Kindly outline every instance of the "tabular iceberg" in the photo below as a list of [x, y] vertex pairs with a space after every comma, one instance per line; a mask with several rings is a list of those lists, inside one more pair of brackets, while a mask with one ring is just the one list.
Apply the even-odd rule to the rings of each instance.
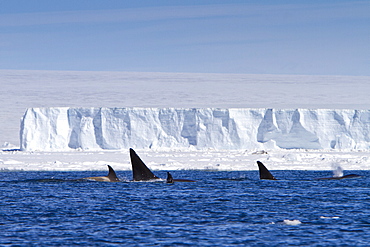
[[370, 110], [361, 110], [301, 109], [270, 109], [232, 108], [228, 109], [216, 108], [74, 108], [62, 107], [60, 108], [31, 108], [27, 109], [21, 121], [20, 136], [20, 142], [21, 150], [32, 151], [53, 151], [77, 149], [88, 149], [92, 150], [107, 149], [144, 148], [184, 148], [193, 146], [198, 149], [208, 148], [221, 149], [271, 149], [275, 148], [292, 149], [370, 149]]

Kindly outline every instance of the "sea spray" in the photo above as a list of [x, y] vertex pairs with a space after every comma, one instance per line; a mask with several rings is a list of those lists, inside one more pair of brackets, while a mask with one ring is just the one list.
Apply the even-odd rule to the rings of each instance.
[[342, 177], [343, 175], [343, 169], [339, 164], [335, 163], [332, 164], [333, 177]]

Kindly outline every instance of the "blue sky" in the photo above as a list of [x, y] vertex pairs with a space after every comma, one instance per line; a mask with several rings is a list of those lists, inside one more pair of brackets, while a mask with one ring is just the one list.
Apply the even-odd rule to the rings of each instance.
[[319, 75], [370, 75], [370, 1], [331, 1], [319, 0], [284, 1], [280, 0], [240, 1], [235, 0], [221, 1], [213, 0], [205, 1], [167, 0], [143, 1], [81, 0], [0, 0], [0, 69], [37, 70], [133, 71], [162, 72], [236, 73], [255, 74], [296, 74]]

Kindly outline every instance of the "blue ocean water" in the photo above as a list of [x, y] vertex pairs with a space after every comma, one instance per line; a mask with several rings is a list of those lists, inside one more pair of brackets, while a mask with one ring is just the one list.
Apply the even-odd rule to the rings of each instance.
[[[92, 246], [286, 246], [293, 245], [316, 246], [370, 246], [370, 171], [350, 171], [365, 176], [357, 179], [318, 181], [313, 178], [332, 176], [330, 171], [272, 171], [278, 181], [259, 180], [257, 171], [220, 172], [216, 171], [172, 171], [173, 178], [186, 178], [199, 180], [197, 182], [168, 184], [164, 182], [120, 182], [116, 183], [85, 181], [67, 181], [71, 179], [93, 176], [105, 176], [106, 172], [0, 172], [0, 245], [29, 246], [64, 246], [69, 245]], [[117, 175], [122, 179], [131, 179], [130, 171], [117, 171]], [[165, 171], [156, 171], [156, 175], [166, 178]]]

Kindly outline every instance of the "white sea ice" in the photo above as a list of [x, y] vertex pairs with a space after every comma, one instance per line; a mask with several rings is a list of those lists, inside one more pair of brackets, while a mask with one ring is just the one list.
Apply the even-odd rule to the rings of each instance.
[[283, 223], [287, 225], [292, 225], [293, 226], [301, 224], [302, 222], [298, 220], [289, 220], [285, 219], [287, 220], [283, 220]]

